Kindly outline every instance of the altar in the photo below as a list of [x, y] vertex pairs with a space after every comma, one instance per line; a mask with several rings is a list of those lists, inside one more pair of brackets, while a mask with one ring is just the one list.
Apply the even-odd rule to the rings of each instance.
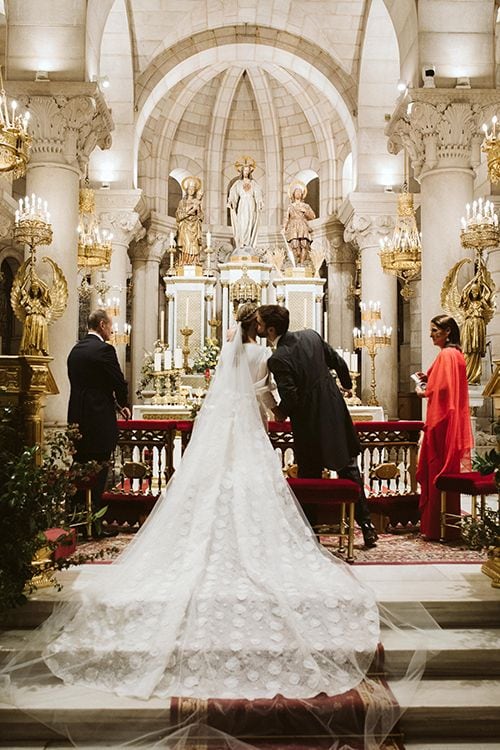
[[[141, 404], [139, 405], [134, 405], [132, 411], [132, 419], [136, 420], [189, 419], [193, 408], [187, 404], [164, 405], [152, 404]], [[380, 406], [368, 406], [360, 405], [352, 406], [348, 405], [348, 409], [353, 422], [381, 422], [385, 420], [383, 408]]]

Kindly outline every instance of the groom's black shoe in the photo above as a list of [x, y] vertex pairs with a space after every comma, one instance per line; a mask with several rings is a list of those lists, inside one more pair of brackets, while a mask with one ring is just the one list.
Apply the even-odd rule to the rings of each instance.
[[366, 524], [362, 524], [361, 527], [362, 532], [364, 541], [364, 546], [370, 548], [376, 546], [378, 535], [373, 525], [368, 523]]

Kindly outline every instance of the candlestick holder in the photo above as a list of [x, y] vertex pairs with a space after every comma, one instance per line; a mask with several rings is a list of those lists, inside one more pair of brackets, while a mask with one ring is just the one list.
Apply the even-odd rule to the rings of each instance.
[[215, 318], [211, 318], [208, 322], [209, 325], [211, 330], [211, 338], [215, 340], [217, 340], [217, 332], [222, 322], [220, 319]]
[[183, 360], [183, 366], [184, 372], [189, 373], [192, 371], [188, 360], [190, 352], [189, 343], [189, 337], [193, 334], [194, 330], [190, 328], [186, 325], [183, 329], [180, 329], [180, 332], [183, 337], [183, 344], [182, 348]]
[[391, 331], [379, 334], [369, 330], [368, 334], [361, 332], [361, 335], [354, 335], [354, 348], [365, 348], [370, 356], [371, 366], [371, 380], [370, 384], [371, 394], [368, 400], [368, 405], [378, 406], [380, 405], [376, 395], [376, 376], [375, 359], [377, 352], [380, 347], [390, 345], [391, 341]]
[[177, 250], [175, 246], [171, 245], [168, 250], [169, 258], [169, 267], [166, 273], [167, 276], [176, 276], [176, 270], [174, 260]]
[[214, 271], [211, 266], [211, 255], [216, 251], [211, 247], [206, 247], [205, 250], [206, 255], [207, 259], [207, 263], [206, 267], [204, 271], [204, 275], [208, 277], [212, 277], [215, 275]]
[[362, 405], [362, 401], [357, 394], [357, 380], [359, 377], [359, 373], [350, 371], [350, 375], [352, 382], [352, 395], [346, 399], [346, 404], [353, 406], [357, 406]]

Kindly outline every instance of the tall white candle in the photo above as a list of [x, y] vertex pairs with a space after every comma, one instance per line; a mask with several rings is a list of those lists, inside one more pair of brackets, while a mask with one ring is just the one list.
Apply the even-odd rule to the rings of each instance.
[[171, 350], [167, 349], [164, 352], [164, 370], [168, 370], [172, 369], [172, 355]]
[[161, 352], [155, 352], [154, 355], [154, 371], [156, 372], [160, 372], [162, 368], [162, 356]]
[[174, 234], [171, 230], [170, 235], [170, 247], [174, 247]]
[[160, 316], [160, 339], [161, 343], [164, 343], [165, 325], [165, 311], [161, 309]]
[[351, 362], [350, 371], [354, 373], [358, 371], [358, 359], [356, 353], [351, 353]]
[[206, 237], [207, 248], [211, 248], [211, 233], [208, 231], [207, 230]]
[[174, 367], [178, 369], [182, 369], [183, 363], [183, 358], [182, 351], [179, 347], [174, 350]]

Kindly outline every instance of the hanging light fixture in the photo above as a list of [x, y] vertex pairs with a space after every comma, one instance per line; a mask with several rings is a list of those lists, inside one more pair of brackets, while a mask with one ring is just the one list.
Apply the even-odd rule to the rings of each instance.
[[79, 236], [78, 247], [78, 267], [88, 269], [109, 268], [112, 249], [112, 234], [106, 230], [101, 230], [95, 213], [95, 195], [93, 190], [89, 188], [88, 178], [85, 179], [85, 187], [80, 190], [79, 199], [79, 217], [78, 232]]
[[379, 254], [383, 271], [394, 275], [402, 280], [403, 285], [400, 293], [405, 300], [409, 300], [415, 294], [408, 283], [417, 277], [421, 269], [421, 257], [422, 251], [421, 240], [416, 223], [413, 196], [408, 190], [406, 179], [402, 187], [402, 192], [398, 195], [397, 220], [392, 237], [380, 241], [381, 249]]
[[2, 73], [0, 67], [0, 172], [12, 172], [15, 179], [25, 175], [32, 139], [27, 130], [31, 113], [17, 114], [17, 102], [13, 100], [9, 106], [4, 88]]

